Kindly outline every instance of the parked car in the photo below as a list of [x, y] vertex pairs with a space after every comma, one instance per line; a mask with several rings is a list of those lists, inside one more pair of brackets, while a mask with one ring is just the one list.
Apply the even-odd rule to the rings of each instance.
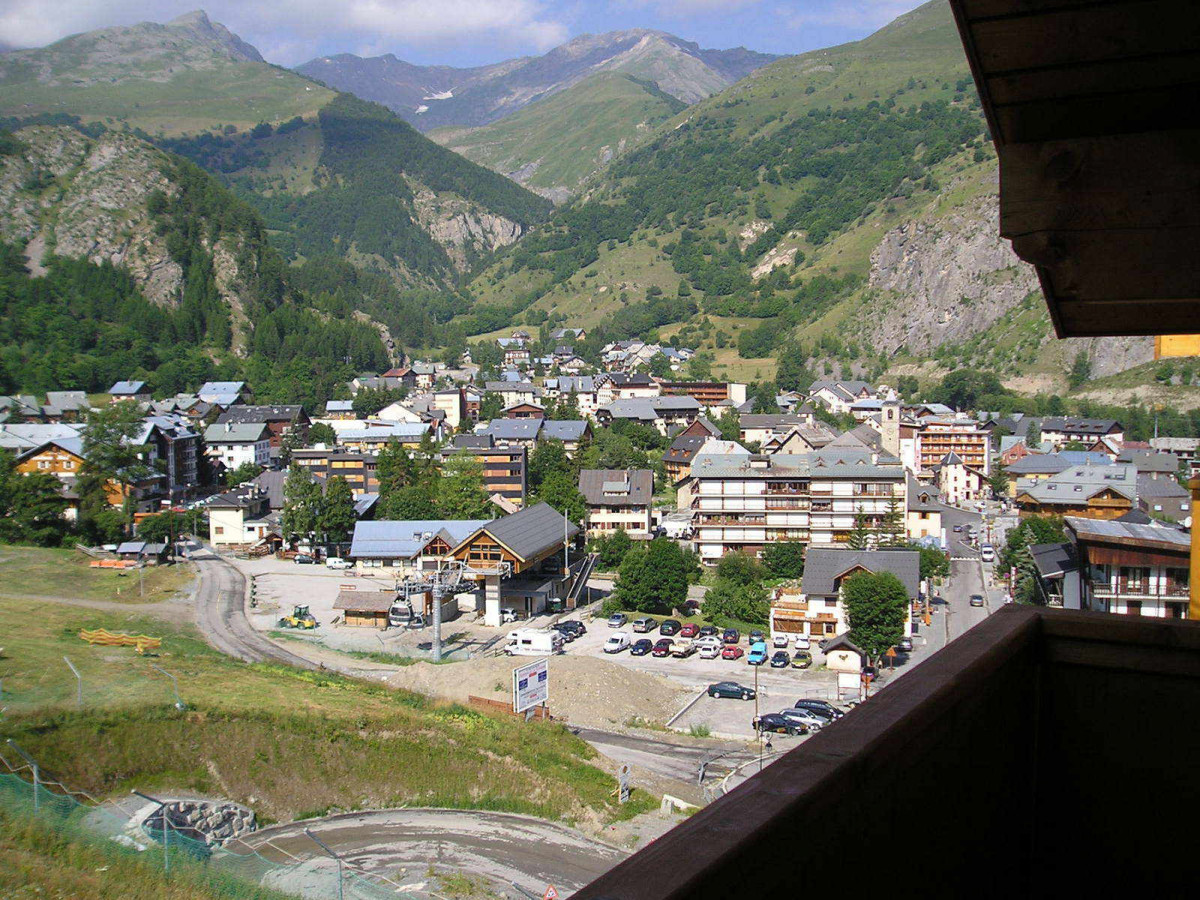
[[650, 639], [642, 638], [632, 643], [630, 647], [630, 654], [633, 656], [644, 656], [651, 652], [653, 648], [653, 643]]
[[694, 638], [698, 636], [700, 631], [700, 626], [695, 623], [684, 623], [680, 630], [680, 636], [687, 638]]
[[766, 714], [754, 718], [751, 724], [754, 731], [768, 732], [784, 734], [804, 734], [798, 727], [779, 714]]
[[611, 628], [619, 628], [624, 626], [628, 620], [627, 616], [623, 613], [616, 613], [609, 617], [606, 624]]
[[709, 685], [707, 692], [710, 697], [719, 698], [732, 698], [746, 700], [752, 700], [757, 694], [752, 687], [743, 686], [733, 681], [723, 681]]
[[740, 640], [740, 632], [734, 628], [726, 628], [722, 634], [722, 641], [727, 644], [737, 644]]
[[953, 525], [953, 531], [956, 533], [961, 533], [963, 530], [963, 526], [961, 523]]
[[297, 554], [293, 559], [294, 563], [299, 565], [308, 564], [314, 564], [316, 561], [313, 556], [306, 554]]
[[568, 630], [574, 633], [577, 638], [587, 633], [587, 629], [583, 622], [576, 620], [562, 620], [555, 626], [562, 630]]
[[698, 655], [703, 659], [715, 659], [721, 654], [722, 648], [719, 642], [709, 643], [703, 643], [703, 639], [698, 645]]
[[795, 648], [798, 650], [811, 650], [811, 642], [808, 636], [802, 635], [797, 635], [794, 642]]
[[969, 600], [970, 606], [975, 607], [984, 607], [984, 597], [979, 594], [971, 594]]
[[515, 609], [506, 607], [501, 609], [501, 623], [504, 624], [515, 623], [517, 620], [517, 614]]
[[752, 645], [756, 643], [765, 643], [766, 639], [764, 634], [761, 630], [755, 629], [749, 632], [748, 637], [748, 643]]
[[629, 648], [631, 643], [630, 635], [626, 633], [618, 631], [610, 635], [603, 647], [603, 651], [610, 654], [620, 652]]
[[701, 627], [699, 633], [701, 637], [717, 636], [719, 631], [715, 625], [708, 624]]
[[687, 658], [696, 653], [698, 648], [693, 640], [686, 639], [679, 641], [675, 641], [672, 646], [671, 655], [677, 658]]
[[664, 619], [659, 626], [659, 634], [666, 636], [673, 636], [679, 634], [682, 628], [681, 624], [678, 620], [670, 619]]
[[797, 650], [794, 654], [791, 661], [792, 668], [806, 669], [812, 666], [812, 656], [810, 651], [804, 650]]
[[348, 560], [336, 557], [330, 557], [326, 559], [325, 564], [327, 568], [335, 570], [347, 570], [353, 568], [353, 563]]
[[662, 638], [655, 643], [652, 649], [652, 655], [655, 657], [667, 657], [671, 652], [673, 641], [669, 638]]
[[564, 627], [564, 623], [559, 622], [551, 625], [551, 628], [561, 634], [565, 642], [569, 643], [575, 640], [579, 635], [572, 628]]
[[808, 731], [818, 731], [830, 722], [811, 710], [800, 708], [792, 708], [783, 710], [778, 714], [795, 725], [802, 726]]
[[766, 662], [768, 657], [768, 650], [766, 644], [761, 642], [751, 644], [747, 660], [748, 664], [758, 666]]
[[789, 638], [787, 634], [782, 633], [775, 635], [772, 639], [772, 647], [779, 649], [787, 648], [790, 642]]
[[896, 651], [903, 653], [911, 653], [914, 647], [912, 639], [909, 637], [903, 637], [896, 645]]
[[790, 656], [786, 650], [778, 650], [771, 655], [770, 664], [771, 668], [785, 668], [790, 666], [791, 660]]
[[803, 698], [796, 701], [792, 706], [795, 708], [809, 709], [832, 720], [836, 720], [845, 714], [826, 700], [809, 698]]
[[743, 648], [735, 644], [726, 644], [721, 651], [721, 658], [729, 660], [736, 660], [741, 658], [745, 654]]
[[658, 627], [658, 621], [650, 617], [642, 617], [635, 620], [632, 624], [632, 630], [637, 633], [645, 633], [653, 631]]
[[989, 563], [994, 561], [996, 557], [994, 547], [990, 544], [984, 544], [981, 549], [981, 557], [983, 562]]

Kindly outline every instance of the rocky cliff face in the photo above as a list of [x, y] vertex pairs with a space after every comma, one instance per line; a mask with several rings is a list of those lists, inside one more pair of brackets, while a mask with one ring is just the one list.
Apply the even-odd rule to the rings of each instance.
[[[169, 178], [169, 159], [160, 151], [133, 136], [109, 132], [94, 140], [69, 127], [37, 127], [21, 129], [14, 134], [21, 146], [20, 152], [0, 158], [0, 238], [11, 243], [25, 243], [29, 269], [36, 274], [46, 253], [123, 266], [134, 277], [147, 299], [164, 306], [177, 303], [183, 287], [185, 273], [169, 252], [166, 237], [159, 233], [147, 205], [155, 191], [170, 199], [180, 190]], [[241, 306], [240, 248], [235, 238], [224, 236], [214, 245], [204, 245], [211, 255], [219, 291], [236, 315]]]
[[[989, 191], [950, 211], [913, 219], [888, 232], [872, 253], [869, 286], [877, 292], [879, 315], [867, 326], [866, 335], [872, 345], [892, 352], [902, 347], [922, 355], [941, 345], [965, 341], [989, 329], [1033, 292], [1041, 294], [1034, 268], [1020, 260], [997, 231], [998, 196], [993, 175]], [[1095, 376], [1117, 373], [1153, 359], [1153, 344], [1150, 338], [1102, 338], [1065, 341], [1058, 348], [1066, 366], [1081, 349], [1090, 354]], [[1041, 324], [1046, 341], [1054, 341], [1048, 315]]]
[[438, 195], [426, 188], [414, 193], [414, 207], [419, 223], [446, 252], [457, 270], [461, 272], [470, 268], [472, 261], [493, 250], [515, 243], [525, 231], [520, 224], [504, 217], [487, 212], [476, 204], [452, 195]]
[[913, 350], [936, 347], [944, 343], [966, 339], [986, 329], [1039, 286], [1033, 269], [1017, 258], [1008, 242], [1000, 238], [995, 226], [998, 216], [997, 195], [992, 192], [940, 217], [911, 220], [888, 232], [872, 254], [869, 286], [894, 298], [887, 313], [877, 322], [870, 336], [873, 344], [891, 351], [903, 346]]

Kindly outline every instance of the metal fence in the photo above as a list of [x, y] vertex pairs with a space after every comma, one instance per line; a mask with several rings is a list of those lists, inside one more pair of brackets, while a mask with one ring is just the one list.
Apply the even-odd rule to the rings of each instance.
[[365, 872], [324, 852], [314, 841], [314, 854], [303, 859], [267, 841], [251, 846], [253, 839], [228, 841], [224, 846], [212, 846], [178, 831], [165, 815], [156, 817], [152, 827], [145, 826], [147, 815], [157, 810], [153, 802], [133, 797], [123, 802], [99, 802], [85, 793], [73, 791], [42, 773], [35, 763], [0, 753], [0, 808], [12, 819], [32, 819], [38, 826], [51, 829], [65, 840], [85, 844], [105, 858], [134, 857], [144, 866], [160, 868], [168, 879], [186, 878], [203, 885], [212, 897], [233, 900], [267, 900], [287, 896], [327, 900], [427, 899], [431, 893], [406, 891], [402, 886], [381, 875]]

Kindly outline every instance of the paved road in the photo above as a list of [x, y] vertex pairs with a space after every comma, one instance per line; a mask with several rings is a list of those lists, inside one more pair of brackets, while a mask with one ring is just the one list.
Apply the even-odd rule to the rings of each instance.
[[753, 757], [744, 742], [710, 741], [698, 746], [681, 744], [634, 735], [613, 733], [587, 728], [572, 728], [574, 732], [606, 756], [619, 763], [637, 766], [658, 775], [695, 784], [701, 762], [711, 761], [712, 775], [719, 774]]
[[414, 895], [436, 891], [437, 885], [429, 876], [430, 868], [442, 874], [461, 873], [487, 878], [495, 891], [504, 891], [512, 881], [539, 897], [551, 883], [563, 897], [598, 877], [627, 856], [624, 851], [602, 844], [570, 827], [525, 816], [503, 813], [430, 809], [397, 809], [347, 814], [260, 829], [245, 841], [269, 859], [283, 861], [290, 857], [313, 861], [311, 865], [298, 866], [284, 878], [272, 879], [272, 886], [310, 896], [317, 885], [328, 886], [327, 870], [336, 864], [302, 832], [308, 827], [353, 869], [383, 876]]
[[[979, 553], [977, 548], [967, 543], [968, 529], [972, 526], [981, 531], [982, 517], [978, 512], [963, 509], [945, 504], [937, 504], [941, 507], [943, 526], [946, 531], [948, 549], [952, 558], [978, 558]], [[959, 533], [953, 530], [956, 525], [961, 525], [962, 529]]]
[[200, 579], [196, 597], [196, 621], [207, 641], [222, 652], [247, 662], [274, 662], [305, 668], [316, 668], [316, 664], [279, 647], [252, 628], [245, 614], [245, 584], [243, 575], [230, 563], [209, 551], [199, 551], [192, 554]]

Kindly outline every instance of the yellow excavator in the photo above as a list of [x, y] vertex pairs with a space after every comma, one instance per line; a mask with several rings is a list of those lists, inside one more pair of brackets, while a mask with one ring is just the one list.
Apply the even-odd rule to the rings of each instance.
[[309, 611], [309, 606], [305, 605], [303, 606], [297, 605], [290, 616], [284, 616], [279, 619], [278, 625], [282, 628], [293, 628], [305, 630], [315, 629], [320, 624]]

